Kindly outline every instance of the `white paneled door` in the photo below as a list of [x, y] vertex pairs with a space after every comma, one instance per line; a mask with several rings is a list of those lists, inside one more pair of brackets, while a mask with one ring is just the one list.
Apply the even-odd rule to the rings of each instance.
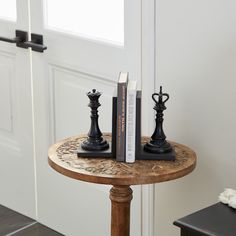
[[[30, 55], [28, 50], [17, 47], [15, 43], [12, 43], [0, 41], [0, 109], [1, 113], [0, 118], [0, 203], [29, 216], [35, 218], [36, 214], [35, 199], [34, 155], [33, 140], [32, 115], [32, 103], [30, 67]], [[28, 31], [29, 27], [28, 0], [23, 0], [19, 1], [13, 0], [0, 0], [0, 37], [10, 39], [15, 38], [15, 29]]]
[[[109, 190], [111, 186], [104, 186], [77, 181], [61, 175], [51, 169], [47, 163], [47, 150], [51, 144], [66, 137], [88, 132], [90, 123], [90, 117], [86, 92], [96, 89], [103, 93], [100, 99], [102, 105], [99, 109], [99, 121], [100, 127], [103, 132], [111, 131], [112, 122], [111, 117], [111, 102], [117, 82], [120, 71], [129, 71], [130, 80], [138, 80], [138, 88], [142, 87], [145, 106], [150, 103], [146, 98], [152, 89], [151, 75], [147, 78], [148, 83], [141, 83], [141, 78], [145, 73], [150, 75], [150, 64], [144, 62], [148, 56], [152, 57], [153, 48], [146, 53], [140, 49], [150, 48], [149, 39], [150, 35], [148, 30], [144, 30], [146, 37], [142, 38], [142, 23], [151, 22], [148, 17], [149, 9], [153, 9], [153, 0], [146, 2], [139, 0], [52, 0], [0, 0], [0, 39], [9, 38], [14, 38], [16, 29], [43, 36], [43, 43], [48, 49], [40, 53], [27, 49], [17, 47], [15, 43], [0, 42], [0, 107], [1, 111], [0, 122], [0, 203], [35, 218], [40, 222], [68, 236], [105, 236], [110, 235], [110, 209]], [[143, 193], [140, 186], [134, 187], [134, 198], [131, 205], [131, 236], [142, 236], [151, 235], [147, 225], [151, 225], [151, 203], [146, 209], [143, 199], [151, 199], [148, 194], [152, 195], [150, 189]], [[142, 117], [149, 117], [146, 109]], [[148, 123], [144, 126], [146, 133]]]
[[[47, 165], [47, 150], [50, 144], [65, 137], [88, 132], [90, 123], [87, 92], [95, 88], [103, 93], [100, 100], [102, 105], [99, 110], [99, 121], [102, 132], [111, 131], [111, 100], [120, 71], [129, 71], [131, 80], [137, 80], [141, 85], [141, 0], [85, 0], [40, 0], [31, 2], [31, 26], [32, 33], [39, 33], [43, 35], [45, 45], [49, 48], [43, 53], [32, 52], [34, 103], [35, 113], [34, 117], [36, 140], [37, 177], [38, 199], [38, 217], [39, 221], [50, 226], [66, 235], [75, 236], [88, 236], [92, 235], [103, 236], [110, 234], [110, 207], [109, 192], [110, 186], [104, 186], [85, 183], [68, 178], [57, 173]], [[141, 188], [137, 186], [134, 190], [134, 199], [132, 203], [131, 228], [131, 235], [141, 236]]]

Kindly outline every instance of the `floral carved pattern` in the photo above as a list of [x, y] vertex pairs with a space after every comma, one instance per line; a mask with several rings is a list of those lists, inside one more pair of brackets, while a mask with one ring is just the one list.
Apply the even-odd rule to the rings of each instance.
[[[133, 184], [153, 182], [159, 182], [167, 180], [170, 178], [178, 178], [190, 172], [194, 169], [196, 162], [196, 155], [191, 149], [183, 145], [171, 142], [176, 151], [176, 160], [174, 161], [138, 160], [131, 164], [120, 162], [118, 162], [111, 158], [93, 158], [77, 157], [77, 147], [86, 139], [86, 135], [79, 136], [66, 139], [52, 146], [49, 151], [49, 159], [64, 170], [73, 171], [73, 178], [76, 178], [86, 180], [86, 176], [103, 179], [102, 181], [98, 180], [90, 179], [87, 181], [94, 182], [105, 183], [104, 178], [112, 179], [113, 182], [115, 178], [128, 181]], [[104, 134], [104, 138], [108, 141], [112, 141], [109, 134]], [[150, 139], [147, 137], [143, 137], [142, 140], [143, 144]], [[77, 172], [79, 176], [75, 176]]]

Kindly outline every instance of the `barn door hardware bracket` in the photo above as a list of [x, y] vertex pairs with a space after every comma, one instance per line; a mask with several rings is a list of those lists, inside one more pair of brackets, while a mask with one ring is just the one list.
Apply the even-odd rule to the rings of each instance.
[[26, 31], [16, 30], [15, 32], [15, 36], [14, 38], [0, 37], [0, 41], [2, 41], [10, 43], [17, 43], [15, 44], [19, 47], [23, 47], [22, 43], [23, 45], [23, 43], [28, 40], [28, 33]]
[[44, 45], [43, 44], [43, 36], [41, 35], [32, 33], [31, 36], [31, 41], [28, 41], [28, 32], [19, 30], [16, 30], [15, 33], [15, 37], [13, 38], [1, 37], [0, 35], [0, 41], [2, 41], [10, 43], [15, 43], [17, 47], [24, 48], [31, 48], [33, 51], [42, 52], [48, 48]]
[[27, 48], [29, 48], [30, 47], [33, 51], [42, 52], [48, 48], [44, 45], [43, 44], [43, 36], [41, 35], [32, 33], [31, 36], [31, 41], [28, 41], [24, 42], [24, 46]]

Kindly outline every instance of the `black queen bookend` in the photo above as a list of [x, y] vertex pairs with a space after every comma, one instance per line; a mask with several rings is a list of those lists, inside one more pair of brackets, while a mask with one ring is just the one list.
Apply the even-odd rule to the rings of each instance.
[[87, 139], [82, 142], [77, 151], [77, 155], [81, 157], [97, 157], [95, 156], [104, 157], [110, 157], [111, 155], [111, 151], [109, 143], [102, 137], [102, 133], [100, 130], [98, 122], [98, 117], [99, 117], [98, 113], [98, 109], [101, 105], [99, 102], [99, 98], [102, 94], [94, 89], [93, 88], [92, 92], [88, 92], [87, 95], [90, 101], [88, 105], [91, 109], [91, 116], [90, 114], [91, 121], [90, 130], [89, 130]]
[[174, 149], [171, 145], [171, 144], [166, 141], [166, 137], [163, 130], [163, 120], [164, 122], [163, 115], [163, 111], [167, 109], [166, 108], [165, 103], [169, 100], [169, 96], [167, 93], [163, 93], [162, 90], [162, 86], [160, 87], [160, 91], [161, 92], [152, 94], [152, 98], [155, 103], [155, 105], [153, 109], [156, 111], [156, 117], [155, 121], [156, 123], [154, 132], [151, 137], [151, 140], [144, 145], [142, 145], [140, 150], [138, 151], [141, 153], [137, 153], [137, 159], [148, 160], [175, 160], [175, 153]]

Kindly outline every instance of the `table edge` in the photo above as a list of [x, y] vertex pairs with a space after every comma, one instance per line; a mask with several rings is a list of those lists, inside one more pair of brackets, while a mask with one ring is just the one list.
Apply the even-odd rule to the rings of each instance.
[[[59, 173], [68, 177], [86, 182], [98, 184], [113, 185], [140, 185], [151, 184], [169, 181], [177, 179], [185, 176], [193, 171], [196, 167], [197, 160], [195, 152], [194, 151], [195, 156], [195, 160], [192, 165], [188, 166], [186, 169], [177, 171], [178, 172], [169, 173], [165, 175], [161, 175], [161, 177], [158, 181], [158, 177], [154, 182], [150, 177], [142, 177], [134, 179], [127, 178], [127, 179], [124, 177], [120, 178], [116, 176], [115, 178], [110, 177], [94, 176], [76, 172], [76, 171], [66, 169], [59, 165], [58, 165], [54, 162], [48, 157], [48, 162], [51, 167], [52, 168]], [[88, 177], [89, 175], [89, 179], [88, 181]]]

